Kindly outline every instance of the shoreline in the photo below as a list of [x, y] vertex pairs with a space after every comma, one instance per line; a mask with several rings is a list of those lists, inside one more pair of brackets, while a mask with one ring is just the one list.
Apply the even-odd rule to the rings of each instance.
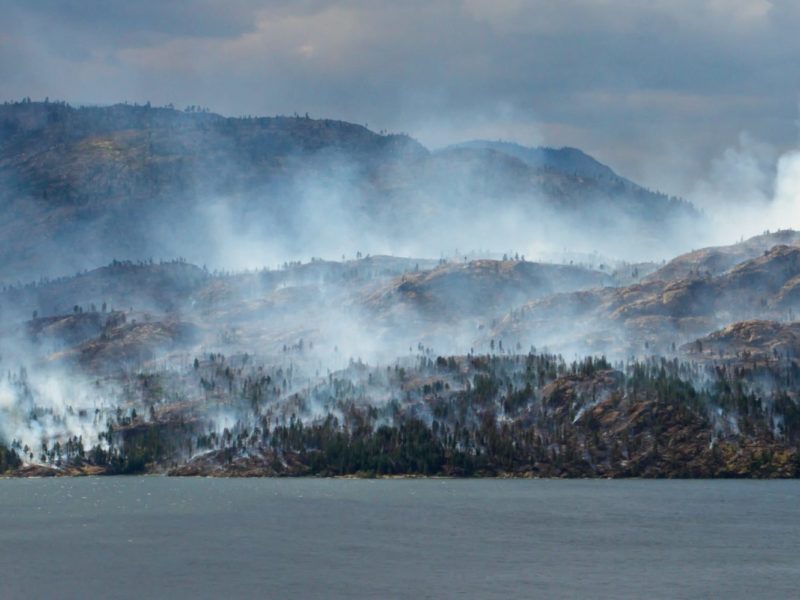
[[186, 474], [174, 474], [167, 472], [121, 473], [109, 473], [96, 468], [69, 472], [65, 472], [54, 469], [43, 468], [22, 472], [1, 474], [0, 480], [67, 478], [99, 478], [120, 477], [124, 478], [151, 477], [179, 479], [275, 479], [380, 480], [384, 481], [403, 480], [446, 480], [459, 481], [482, 480], [549, 480], [553, 481], [572, 480], [617, 481], [657, 481], [661, 480], [704, 481], [744, 480], [759, 481], [785, 481], [800, 480], [799, 476], [785, 476], [773, 474], [767, 476], [749, 475], [703, 476], [693, 477], [664, 475], [648, 476], [568, 476], [552, 476], [532, 474], [516, 474], [502, 473], [494, 475], [474, 475], [470, 476], [405, 474], [385, 475], [357, 474], [337, 475], [295, 474], [265, 475], [226, 473]]

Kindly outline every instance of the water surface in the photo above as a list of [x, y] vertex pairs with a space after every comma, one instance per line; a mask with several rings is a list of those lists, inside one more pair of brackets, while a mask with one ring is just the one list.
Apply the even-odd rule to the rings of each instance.
[[800, 595], [800, 482], [708, 481], [387, 480], [273, 479], [233, 480], [111, 477], [99, 478], [0, 480], [0, 598], [539, 598], [788, 598]]

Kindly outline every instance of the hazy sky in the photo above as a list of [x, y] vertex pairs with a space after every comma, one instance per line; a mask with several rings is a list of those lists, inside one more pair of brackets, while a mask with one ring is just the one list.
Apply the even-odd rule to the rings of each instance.
[[451, 0], [440, 1], [210, 0], [0, 0], [0, 99], [55, 97], [77, 103], [111, 103], [123, 100], [182, 106], [195, 103], [228, 115], [308, 113], [369, 124], [370, 128], [409, 132], [430, 147], [476, 137], [512, 139], [522, 143], [579, 146], [628, 176], [669, 192], [684, 193], [711, 168], [710, 160], [737, 142], [743, 132], [780, 150], [796, 147], [800, 69], [800, 3], [795, 0]]

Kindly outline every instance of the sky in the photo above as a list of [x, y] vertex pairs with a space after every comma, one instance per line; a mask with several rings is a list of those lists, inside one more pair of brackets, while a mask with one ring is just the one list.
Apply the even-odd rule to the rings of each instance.
[[800, 80], [800, 3], [793, 0], [357, 0], [190, 0], [0, 0], [0, 100], [49, 97], [77, 104], [109, 104], [122, 101], [205, 106], [224, 115], [265, 115], [302, 113], [366, 124], [372, 129], [409, 133], [431, 148], [474, 138], [505, 139], [529, 145], [574, 146], [585, 150], [627, 177], [669, 193], [690, 195], [734, 154], [776, 156], [797, 147]]

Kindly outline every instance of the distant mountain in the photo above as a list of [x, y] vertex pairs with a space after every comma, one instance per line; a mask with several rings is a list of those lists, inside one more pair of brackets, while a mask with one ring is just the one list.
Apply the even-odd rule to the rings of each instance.
[[359, 126], [338, 121], [285, 117], [250, 119], [228, 119], [209, 113], [188, 113], [166, 108], [127, 105], [75, 108], [61, 104], [21, 103], [0, 106], [0, 279], [28, 279], [44, 275], [62, 275], [78, 269], [102, 265], [114, 258], [174, 257], [193, 248], [198, 261], [211, 255], [211, 230], [220, 223], [220, 210], [230, 217], [232, 231], [255, 222], [263, 235], [294, 234], [300, 219], [296, 205], [301, 185], [312, 177], [318, 187], [352, 187], [366, 181], [377, 168], [388, 168], [393, 161], [413, 161], [428, 155], [423, 147], [406, 136], [381, 136]]
[[233, 267], [245, 254], [250, 264], [265, 264], [273, 257], [339, 256], [342, 251], [405, 249], [417, 255], [437, 256], [454, 248], [514, 250], [529, 244], [619, 254], [638, 248], [647, 253], [695, 233], [701, 218], [688, 202], [642, 189], [576, 149], [526, 149], [509, 145], [468, 145], [433, 153], [406, 135], [381, 135], [354, 123], [305, 117], [228, 118], [215, 114], [146, 106], [72, 107], [62, 103], [24, 102], [0, 105], [0, 282], [26, 281], [41, 276], [60, 275], [109, 263], [110, 259], [185, 258], [193, 262]]
[[516, 143], [500, 141], [474, 140], [449, 146], [448, 148], [485, 149], [493, 150], [520, 159], [528, 165], [537, 169], [547, 170], [573, 176], [623, 181], [630, 182], [616, 174], [611, 168], [576, 148], [566, 147], [559, 148], [541, 147], [527, 147]]

